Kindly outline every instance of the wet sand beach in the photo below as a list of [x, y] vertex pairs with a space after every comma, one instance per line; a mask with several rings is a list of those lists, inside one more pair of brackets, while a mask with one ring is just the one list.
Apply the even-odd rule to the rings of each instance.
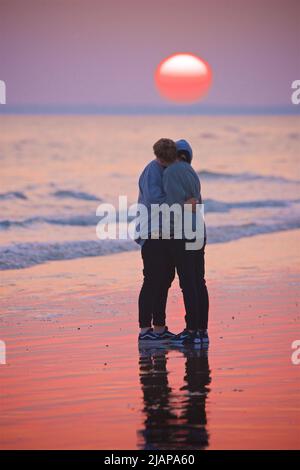
[[[0, 365], [1, 397], [0, 446], [4, 449], [178, 449], [295, 449], [300, 447], [300, 367], [291, 363], [292, 342], [300, 337], [299, 286], [300, 271], [299, 230], [260, 235], [222, 244], [208, 245], [206, 252], [207, 280], [210, 296], [210, 332], [211, 343], [208, 354], [199, 350], [139, 349], [137, 343], [137, 298], [141, 280], [141, 261], [138, 251], [99, 257], [51, 262], [19, 270], [8, 270], [1, 273], [1, 339], [7, 343], [7, 365]], [[183, 305], [177, 281], [171, 288], [168, 306], [169, 328], [178, 332], [183, 326]]]

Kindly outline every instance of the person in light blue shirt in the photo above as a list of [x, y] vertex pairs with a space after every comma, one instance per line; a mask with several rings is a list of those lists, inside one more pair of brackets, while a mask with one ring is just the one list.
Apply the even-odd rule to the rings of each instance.
[[143, 263], [143, 272], [144, 278], [139, 297], [139, 323], [140, 329], [139, 342], [160, 342], [168, 340], [175, 335], [169, 331], [166, 325], [166, 307], [168, 291], [175, 276], [175, 267], [171, 261], [167, 258], [163, 240], [160, 238], [151, 238], [151, 205], [164, 203], [166, 196], [163, 189], [163, 173], [165, 169], [169, 164], [174, 162], [177, 156], [177, 152], [175, 142], [170, 139], [162, 138], [154, 144], [153, 148], [156, 159], [150, 162], [143, 171], [139, 179], [139, 192], [138, 203], [144, 205], [148, 210], [148, 216], [143, 228], [139, 227], [141, 232], [146, 231], [143, 238], [139, 237], [135, 240], [140, 244]]

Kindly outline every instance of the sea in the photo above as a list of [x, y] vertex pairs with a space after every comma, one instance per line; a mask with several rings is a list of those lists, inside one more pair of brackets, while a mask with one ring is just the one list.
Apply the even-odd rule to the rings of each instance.
[[253, 237], [253, 250], [257, 235], [300, 228], [300, 117], [287, 115], [269, 116], [242, 115], [228, 116], [152, 115], [0, 115], [0, 270], [25, 268], [57, 260], [104, 256], [114, 253], [140, 249], [131, 239], [111, 239], [99, 240], [96, 234], [96, 226], [102, 220], [96, 214], [99, 204], [110, 203], [119, 211], [119, 196], [127, 196], [129, 206], [136, 202], [138, 193], [138, 178], [143, 169], [154, 157], [152, 146], [161, 137], [188, 140], [193, 148], [193, 166], [200, 177], [209, 244], [233, 242], [243, 237]]

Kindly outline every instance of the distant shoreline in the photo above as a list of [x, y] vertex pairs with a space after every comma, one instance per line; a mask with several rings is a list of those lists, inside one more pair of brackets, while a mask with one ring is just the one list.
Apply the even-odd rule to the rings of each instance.
[[280, 115], [278, 116], [287, 115], [300, 115], [300, 106], [293, 105], [269, 107], [237, 107], [192, 105], [190, 106], [168, 106], [162, 107], [140, 106], [98, 106], [90, 105], [70, 106], [64, 105], [60, 106], [38, 105], [11, 105], [7, 104], [0, 107], [0, 115], [39, 115], [41, 114], [50, 115], [111, 115], [116, 116], [121, 115], [166, 115], [217, 116], [228, 116], [243, 115], [247, 116], [256, 115], [261, 116]]

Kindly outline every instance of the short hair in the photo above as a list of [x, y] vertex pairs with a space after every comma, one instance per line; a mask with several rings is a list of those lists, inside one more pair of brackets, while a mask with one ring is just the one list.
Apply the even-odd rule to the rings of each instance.
[[174, 141], [170, 139], [166, 138], [160, 138], [153, 146], [154, 153], [157, 158], [164, 161], [168, 163], [171, 163], [175, 161], [177, 157], [177, 154], [176, 145]]

